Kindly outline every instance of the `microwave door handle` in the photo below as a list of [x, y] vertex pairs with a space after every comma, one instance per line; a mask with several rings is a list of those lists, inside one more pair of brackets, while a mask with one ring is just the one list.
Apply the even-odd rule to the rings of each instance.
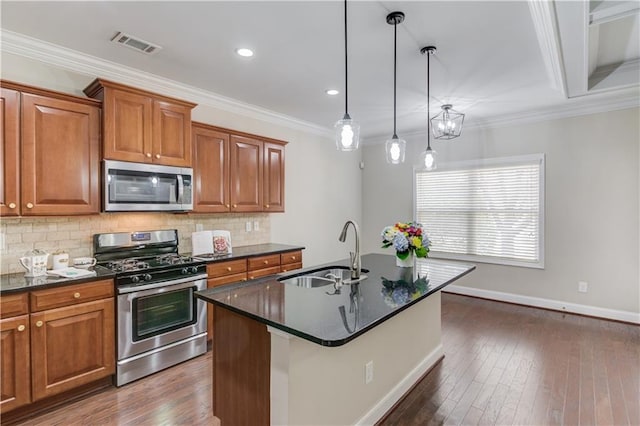
[[178, 189], [177, 187], [178, 191], [177, 201], [179, 204], [183, 204], [184, 190], [183, 176], [179, 174], [177, 175]]

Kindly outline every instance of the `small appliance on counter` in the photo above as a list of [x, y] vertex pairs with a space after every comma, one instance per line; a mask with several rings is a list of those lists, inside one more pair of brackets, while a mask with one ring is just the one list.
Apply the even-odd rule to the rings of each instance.
[[43, 251], [39, 249], [35, 249], [26, 253], [23, 257], [19, 258], [20, 263], [27, 271], [25, 274], [26, 277], [34, 277], [45, 276], [47, 272], [47, 264], [49, 253]]
[[205, 255], [210, 257], [213, 256], [219, 256], [221, 257], [232, 253], [231, 238], [230, 231], [224, 230], [209, 230], [205, 231], [192, 232], [192, 256], [198, 256]]
[[56, 250], [52, 255], [52, 270], [59, 270], [64, 269], [69, 267], [69, 255], [66, 251], [62, 250]]

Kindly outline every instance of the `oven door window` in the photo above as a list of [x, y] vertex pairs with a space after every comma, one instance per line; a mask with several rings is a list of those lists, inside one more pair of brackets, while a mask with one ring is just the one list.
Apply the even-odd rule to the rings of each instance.
[[194, 294], [196, 286], [174, 291], [169, 291], [136, 298], [132, 300], [133, 319], [132, 323], [133, 327], [133, 341], [138, 341], [197, 323], [197, 305]]

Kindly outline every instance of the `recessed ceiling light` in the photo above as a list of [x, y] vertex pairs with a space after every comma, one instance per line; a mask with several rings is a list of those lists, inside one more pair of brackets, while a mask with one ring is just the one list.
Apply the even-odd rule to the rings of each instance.
[[334, 96], [340, 93], [338, 90], [334, 89], [327, 89], [325, 92], [327, 95]]
[[237, 54], [243, 57], [250, 57], [254, 55], [254, 53], [251, 49], [245, 48], [237, 48], [236, 51]]

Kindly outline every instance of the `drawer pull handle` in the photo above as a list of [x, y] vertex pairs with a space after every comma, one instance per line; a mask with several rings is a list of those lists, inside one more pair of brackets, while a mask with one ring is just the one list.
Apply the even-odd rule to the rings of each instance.
[[232, 271], [232, 268], [230, 267], [225, 268], [228, 270], [226, 271], [230, 271], [228, 272]]
[[42, 327], [43, 323], [42, 321], [37, 321], [36, 323], [36, 327]]
[[151, 153], [146, 153], [146, 157], [149, 158], [151, 158]]
[[73, 295], [73, 296], [75, 299], [79, 299], [80, 298], [80, 294], [79, 292], [75, 292]]
[[25, 330], [25, 325], [21, 325], [23, 324], [19, 325], [17, 328], [17, 331], [21, 332]]
[[268, 260], [264, 260], [264, 262], [262, 262], [266, 265], [269, 263]]
[[160, 159], [161, 155], [160, 157], [160, 154], [156, 154], [155, 157], [156, 159]]
[[9, 203], [8, 207], [11, 209], [15, 209], [16, 205], [15, 203]]
[[31, 203], [27, 203], [26, 206], [28, 209], [31, 209], [35, 206]]

